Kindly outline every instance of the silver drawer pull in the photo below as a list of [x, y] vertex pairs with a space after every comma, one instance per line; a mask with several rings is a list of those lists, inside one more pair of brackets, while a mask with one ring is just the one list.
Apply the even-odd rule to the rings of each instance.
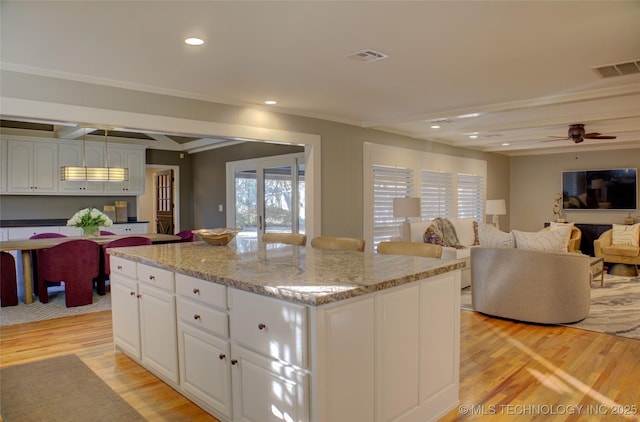
[[201, 319], [200, 315], [196, 314], [194, 314], [193, 318], [195, 319], [193, 320], [197, 320]]
[[266, 325], [262, 323], [259, 323], [258, 325], [258, 329], [261, 330], [262, 330], [266, 329]]
[[196, 288], [194, 288], [193, 291], [194, 294], [199, 294], [200, 292], [200, 290]]

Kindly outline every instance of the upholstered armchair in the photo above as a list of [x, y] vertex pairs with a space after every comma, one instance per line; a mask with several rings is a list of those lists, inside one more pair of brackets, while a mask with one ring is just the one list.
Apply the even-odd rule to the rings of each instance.
[[14, 258], [9, 252], [0, 252], [0, 301], [2, 307], [18, 305], [18, 300], [16, 278], [16, 267]]
[[48, 303], [48, 297], [47, 284], [51, 282], [65, 282], [65, 299], [67, 307], [81, 306], [93, 303], [93, 279], [97, 277], [99, 272], [100, 248], [98, 244], [90, 240], [80, 239], [68, 241], [47, 249], [37, 250], [38, 262], [38, 270], [39, 300], [43, 303]]
[[193, 234], [192, 230], [188, 229], [189, 230], [182, 230], [175, 234], [180, 237], [180, 242], [193, 242], [195, 239], [194, 232]]
[[604, 262], [635, 265], [640, 265], [640, 237], [640, 230], [633, 230], [633, 226], [626, 226], [630, 229], [628, 235], [634, 236], [635, 240], [635, 246], [632, 238], [629, 242], [621, 242], [624, 243], [633, 243], [630, 245], [620, 244], [616, 244], [614, 237], [614, 229], [610, 229], [601, 234], [599, 238], [594, 241], [594, 252], [596, 257], [602, 257]]
[[130, 236], [114, 240], [106, 244], [102, 245], [100, 257], [99, 274], [96, 280], [96, 291], [98, 295], [106, 295], [106, 281], [110, 276], [110, 258], [107, 249], [112, 248], [135, 246], [142, 246], [151, 245], [152, 241], [146, 237], [138, 236]]

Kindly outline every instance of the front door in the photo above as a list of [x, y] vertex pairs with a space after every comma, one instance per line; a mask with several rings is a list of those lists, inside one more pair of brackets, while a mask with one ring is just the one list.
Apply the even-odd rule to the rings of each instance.
[[175, 231], [173, 209], [174, 211], [173, 184], [174, 180], [173, 175], [173, 170], [164, 170], [155, 173], [156, 199], [156, 229], [157, 233], [166, 234], [174, 234]]

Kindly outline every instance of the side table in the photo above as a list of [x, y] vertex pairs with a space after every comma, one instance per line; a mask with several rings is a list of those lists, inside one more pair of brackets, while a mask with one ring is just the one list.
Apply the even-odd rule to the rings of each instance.
[[604, 282], [604, 261], [602, 257], [591, 257], [590, 266], [590, 270], [594, 281], [596, 277], [599, 276], [601, 277], [601, 287], [603, 286]]

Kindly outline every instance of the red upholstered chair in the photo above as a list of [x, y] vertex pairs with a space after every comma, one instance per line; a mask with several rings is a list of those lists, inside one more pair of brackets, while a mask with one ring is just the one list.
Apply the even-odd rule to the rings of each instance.
[[151, 240], [145, 237], [139, 236], [130, 236], [114, 240], [102, 246], [100, 265], [100, 274], [96, 281], [97, 283], [96, 290], [98, 295], [105, 295], [106, 291], [106, 280], [109, 279], [110, 271], [110, 260], [107, 251], [108, 248], [112, 248], [132, 246], [143, 246], [152, 244]]
[[183, 230], [175, 234], [181, 238], [180, 242], [192, 242], [195, 240], [194, 237], [192, 230]]
[[101, 230], [100, 229], [99, 233], [101, 236], [114, 235], [116, 234], [114, 233], [109, 231]]
[[9, 252], [0, 252], [0, 299], [2, 307], [18, 305], [18, 301], [16, 277], [16, 267], [14, 258]]
[[100, 254], [100, 246], [95, 242], [84, 239], [78, 239], [65, 242], [50, 248], [37, 250], [38, 264], [38, 277], [39, 299], [43, 304], [48, 302], [47, 283], [52, 282], [65, 282], [65, 299], [67, 307], [81, 306], [92, 303], [93, 293], [93, 279], [99, 276]]
[[[33, 291], [37, 296], [39, 292], [38, 287], [37, 262], [37, 255], [35, 251], [31, 251], [32, 268], [33, 280]], [[54, 232], [45, 232], [43, 233], [35, 234], [28, 239], [56, 238], [63, 238], [68, 236], [63, 234]], [[54, 283], [54, 285], [60, 285], [60, 283]]]

